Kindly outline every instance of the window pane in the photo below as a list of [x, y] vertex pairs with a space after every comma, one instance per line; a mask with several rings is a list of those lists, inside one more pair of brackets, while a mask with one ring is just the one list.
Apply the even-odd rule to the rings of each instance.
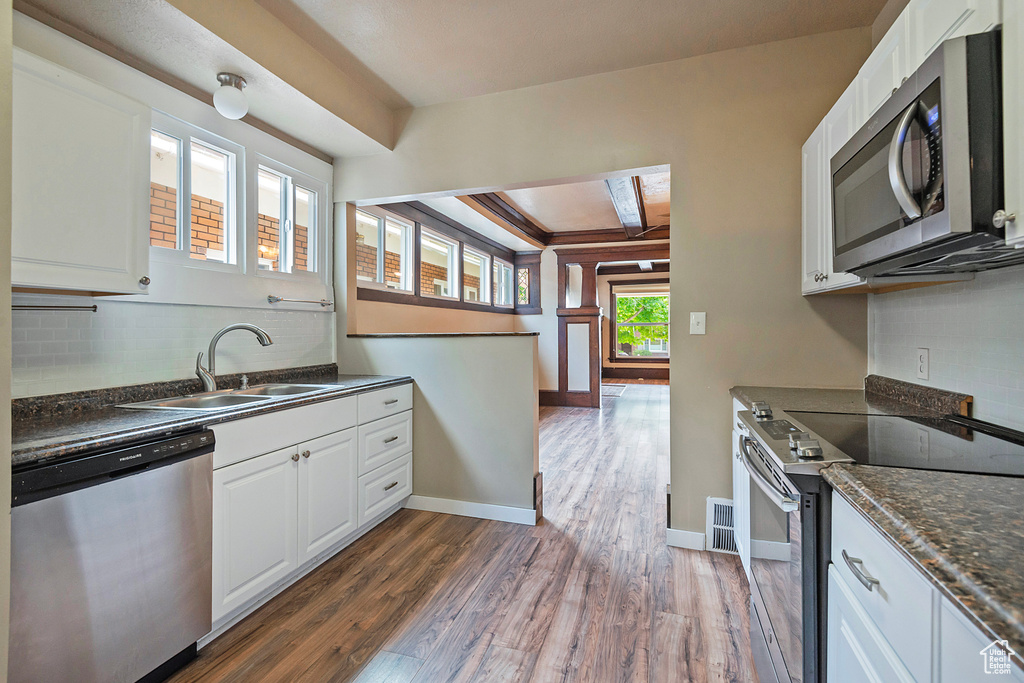
[[190, 178], [191, 182], [191, 258], [229, 263], [230, 236], [225, 233], [230, 155], [193, 140], [191, 144]]
[[529, 282], [529, 269], [525, 268], [519, 268], [517, 274], [517, 305], [529, 305], [530, 301]]
[[412, 226], [401, 222], [388, 216], [385, 221], [385, 238], [384, 271], [385, 284], [389, 288], [407, 291], [412, 291], [412, 279], [409, 275], [410, 271], [410, 257], [408, 253], [411, 242]]
[[281, 271], [280, 223], [282, 210], [282, 193], [283, 177], [264, 168], [258, 169], [257, 230], [258, 267], [262, 270]]
[[357, 210], [356, 217], [356, 273], [357, 279], [367, 281], [378, 281], [377, 256], [378, 249], [379, 219], [375, 216]]
[[422, 295], [456, 298], [457, 269], [457, 244], [421, 229], [420, 291]]
[[181, 141], [177, 138], [152, 130], [151, 135], [151, 154], [150, 165], [151, 177], [150, 198], [151, 206], [150, 229], [150, 246], [174, 249], [179, 247], [177, 220], [177, 201], [179, 182], [180, 145]]
[[616, 323], [669, 323], [669, 295], [634, 295], [616, 294]]
[[513, 302], [512, 266], [495, 260], [493, 269], [494, 285], [494, 304], [501, 306], [511, 306]]
[[463, 266], [464, 270], [463, 280], [464, 294], [464, 300], [469, 301], [486, 303], [490, 302], [490, 257], [464, 248]]
[[294, 225], [291, 238], [292, 260], [292, 272], [307, 272], [316, 270], [315, 265], [312, 260], [311, 244], [315, 244], [316, 233], [317, 197], [316, 193], [300, 186], [295, 186]]
[[645, 325], [619, 324], [617, 328], [617, 357], [641, 357], [664, 358], [669, 358], [668, 333], [669, 325]]

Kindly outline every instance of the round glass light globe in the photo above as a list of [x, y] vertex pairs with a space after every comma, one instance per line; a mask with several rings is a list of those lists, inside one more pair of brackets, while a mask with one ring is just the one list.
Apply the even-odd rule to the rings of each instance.
[[231, 119], [240, 119], [248, 112], [248, 105], [247, 100], [243, 92], [238, 88], [228, 85], [221, 85], [214, 93], [213, 98], [214, 106], [219, 113], [226, 118]]

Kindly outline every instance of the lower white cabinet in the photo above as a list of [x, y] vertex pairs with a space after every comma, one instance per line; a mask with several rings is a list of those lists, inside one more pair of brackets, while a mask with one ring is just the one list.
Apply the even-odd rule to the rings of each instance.
[[263, 591], [288, 575], [298, 566], [298, 489], [296, 453], [295, 447], [276, 451], [213, 471], [213, 621], [260, 595]]
[[1021, 683], [1024, 679], [1024, 670], [1011, 664], [1007, 671], [1006, 662], [1002, 657], [1001, 645], [993, 642], [992, 638], [984, 634], [950, 603], [944, 600], [940, 609], [939, 622], [939, 651], [940, 683], [966, 683], [1000, 681], [1007, 683]]
[[827, 680], [831, 683], [854, 683], [911, 682], [915, 680], [907, 670], [877, 627], [857, 601], [851, 589], [832, 564], [829, 569], [828, 589]]
[[375, 517], [410, 494], [412, 489], [412, 454], [407, 454], [359, 478], [359, 520], [360, 526]]
[[357, 445], [355, 428], [347, 430], [315, 439], [299, 446], [301, 459], [298, 463], [299, 547], [299, 564], [309, 560], [355, 531], [358, 526], [355, 483], [357, 476]]

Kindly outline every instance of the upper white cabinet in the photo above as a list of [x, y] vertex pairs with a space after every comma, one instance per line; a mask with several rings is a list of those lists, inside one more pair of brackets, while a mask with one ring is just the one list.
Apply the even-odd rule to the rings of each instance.
[[148, 270], [150, 108], [24, 51], [15, 48], [13, 78], [12, 209], [12, 286], [106, 293], [138, 293], [146, 291], [140, 282]]
[[[960, 36], [983, 32], [992, 28], [1000, 22], [1000, 0], [912, 0], [904, 11], [909, 24], [909, 54], [912, 65], [910, 72], [914, 71], [944, 40]], [[1015, 4], [1016, 0], [1012, 0], [1007, 5]]]
[[802, 291], [806, 294], [820, 290], [825, 286], [821, 276], [825, 273], [825, 255], [823, 243], [826, 228], [823, 224], [823, 203], [826, 190], [825, 183], [828, 179], [828, 173], [823, 169], [824, 153], [824, 122], [822, 122], [803, 146], [802, 151]]
[[1024, 124], [1024, 36], [1024, 2], [1006, 2], [1003, 11], [1003, 91], [1005, 210], [1019, 217], [1006, 225], [1006, 241], [1011, 244], [1024, 244]]
[[900, 15], [863, 65], [856, 79], [857, 97], [860, 112], [858, 117], [861, 124], [867, 121], [895, 91], [910, 74], [909, 41], [909, 15], [905, 12]]

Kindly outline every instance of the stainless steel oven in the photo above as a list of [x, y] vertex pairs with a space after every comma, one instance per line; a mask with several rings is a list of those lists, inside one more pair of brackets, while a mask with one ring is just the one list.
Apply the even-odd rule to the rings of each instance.
[[1005, 246], [1003, 223], [993, 216], [1003, 208], [1003, 186], [1000, 39], [999, 31], [946, 40], [833, 157], [830, 166], [833, 203], [834, 269], [871, 277], [935, 274], [979, 270], [1013, 264], [1024, 260], [1024, 254]]

